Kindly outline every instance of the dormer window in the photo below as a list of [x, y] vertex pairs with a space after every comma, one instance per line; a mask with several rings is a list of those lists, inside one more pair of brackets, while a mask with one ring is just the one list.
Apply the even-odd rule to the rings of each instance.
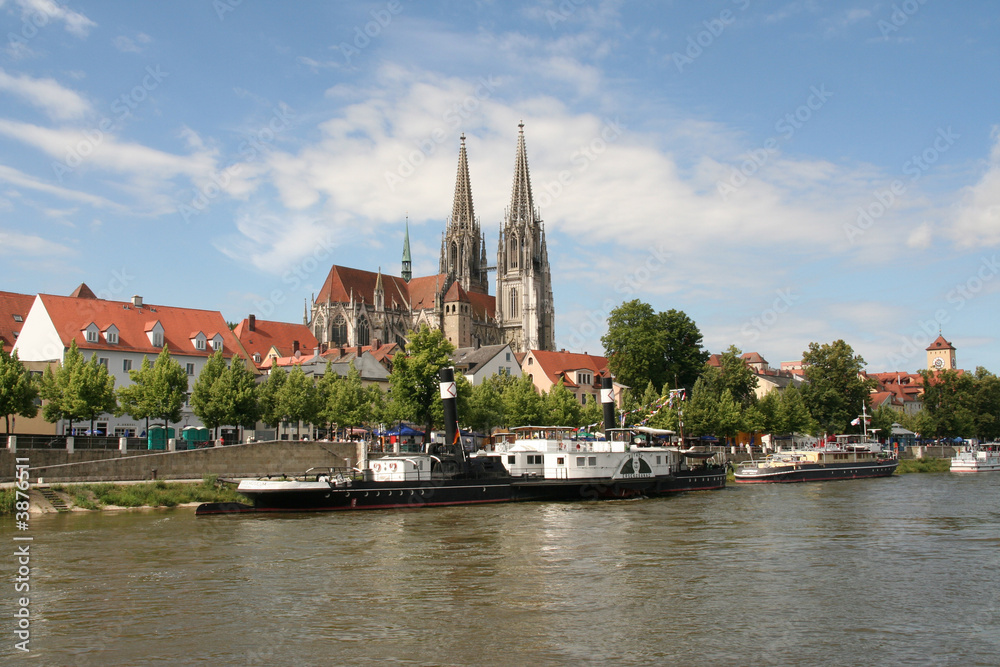
[[212, 340], [212, 347], [213, 351], [218, 352], [223, 350], [223, 340], [221, 334], [216, 333]]
[[98, 335], [97, 331], [91, 330], [86, 330], [86, 341], [92, 343], [96, 343], [98, 340]]
[[106, 333], [106, 339], [109, 344], [118, 344], [118, 333], [110, 331]]
[[151, 340], [151, 344], [155, 347], [163, 347], [163, 333], [154, 331], [150, 336]]
[[261, 356], [258, 352], [253, 354], [253, 359], [254, 363], [258, 364], [261, 363]]
[[206, 350], [206, 341], [202, 338], [197, 338], [195, 341], [195, 348], [198, 350]]

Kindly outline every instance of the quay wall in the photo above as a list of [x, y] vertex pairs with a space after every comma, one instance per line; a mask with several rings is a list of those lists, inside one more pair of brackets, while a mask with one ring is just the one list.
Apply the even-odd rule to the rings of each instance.
[[36, 482], [40, 477], [44, 483], [126, 481], [161, 479], [200, 479], [208, 474], [223, 477], [250, 477], [300, 473], [311, 467], [338, 467], [357, 464], [365, 446], [361, 443], [306, 441], [271, 441], [173, 452], [143, 450], [124, 452], [113, 450], [89, 450], [69, 452], [62, 450], [0, 450], [0, 483], [14, 480], [15, 458], [28, 458], [30, 479]]

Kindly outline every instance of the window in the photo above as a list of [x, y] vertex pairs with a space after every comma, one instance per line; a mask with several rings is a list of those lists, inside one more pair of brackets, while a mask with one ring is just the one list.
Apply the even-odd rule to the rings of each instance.
[[107, 331], [105, 334], [107, 342], [110, 344], [118, 344], [119, 339], [118, 338], [118, 333], [114, 331]]
[[151, 337], [153, 347], [163, 347], [163, 332], [152, 332]]
[[589, 456], [588, 464], [591, 466], [595, 466], [597, 465], [597, 461], [596, 456], [591, 456], [590, 458]]
[[123, 372], [129, 372], [132, 368], [132, 359], [123, 359], [122, 368]]
[[205, 340], [201, 338], [197, 338], [196, 340], [195, 338], [195, 346], [197, 350], [205, 350], [206, 348]]
[[331, 344], [336, 347], [346, 346], [348, 343], [346, 321], [342, 315], [338, 315], [333, 321], [331, 331]]
[[186, 369], [187, 375], [192, 376], [194, 375], [194, 363], [187, 363], [186, 365]]
[[14, 321], [19, 323], [23, 322], [23, 318], [21, 315], [17, 314], [13, 314]]
[[565, 464], [565, 457], [557, 457], [557, 465], [561, 465], [560, 466]]
[[109, 359], [104, 357], [99, 357], [98, 359], [98, 363], [103, 366], [107, 371], [109, 364]]
[[527, 464], [532, 465], [541, 465], [543, 462], [543, 455], [527, 455]]
[[356, 344], [360, 346], [366, 346], [370, 344], [370, 328], [367, 319], [362, 319], [359, 324], [356, 337]]
[[223, 345], [221, 340], [220, 339], [217, 339], [213, 340], [212, 345], [213, 350], [217, 352], [222, 350], [223, 349]]
[[576, 466], [579, 467], [584, 467], [586, 464], [586, 458], [581, 456], [577, 457], [576, 458]]
[[258, 353], [254, 353], [253, 357], [253, 361], [256, 363], [260, 363], [261, 361], [261, 355]]
[[92, 330], [86, 330], [86, 342], [98, 342], [98, 335], [96, 331]]
[[516, 463], [516, 456], [514, 455], [509, 455], [508, 458], [508, 464], [512, 465]]
[[511, 354], [512, 353], [508, 352], [506, 354], [506, 361], [509, 362], [511, 361]]

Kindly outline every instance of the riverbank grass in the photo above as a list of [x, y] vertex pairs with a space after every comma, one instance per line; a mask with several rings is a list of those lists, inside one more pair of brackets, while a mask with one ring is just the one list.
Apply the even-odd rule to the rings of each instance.
[[[57, 493], [73, 508], [95, 510], [107, 508], [172, 507], [188, 503], [217, 502], [250, 502], [247, 498], [238, 493], [232, 485], [220, 485], [215, 476], [207, 476], [199, 483], [170, 482], [158, 481], [133, 484], [101, 483], [72, 485], [57, 484], [50, 487]], [[15, 489], [0, 489], [0, 515], [13, 513], [15, 508]]]
[[896, 470], [896, 474], [939, 472], [950, 472], [951, 458], [919, 458], [917, 459], [901, 459]]

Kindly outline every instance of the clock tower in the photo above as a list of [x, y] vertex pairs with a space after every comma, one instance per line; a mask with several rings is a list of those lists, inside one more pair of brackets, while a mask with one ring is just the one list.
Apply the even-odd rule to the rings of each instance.
[[956, 361], [956, 349], [940, 334], [927, 349], [927, 368], [930, 370], [954, 370], [957, 368]]

